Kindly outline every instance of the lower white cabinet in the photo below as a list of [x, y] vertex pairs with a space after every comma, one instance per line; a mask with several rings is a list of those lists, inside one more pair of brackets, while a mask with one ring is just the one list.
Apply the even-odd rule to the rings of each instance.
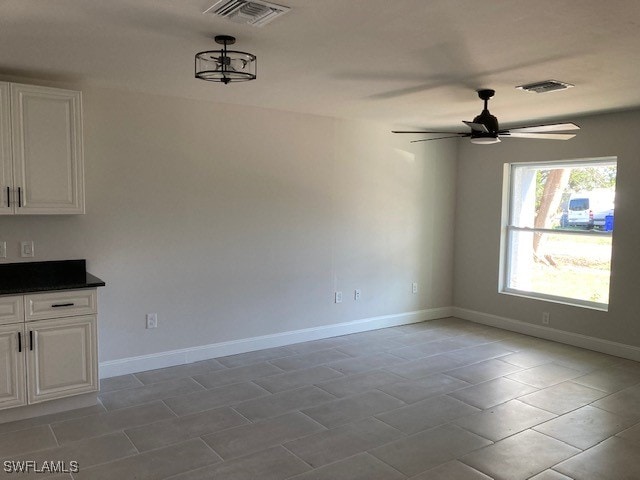
[[24, 349], [24, 326], [21, 322], [20, 324], [4, 325], [0, 325], [0, 409], [18, 406], [26, 404], [26, 384], [25, 365], [26, 359]]
[[97, 374], [96, 328], [97, 324], [95, 316], [80, 316], [59, 319], [28, 322], [26, 327], [31, 347], [27, 353], [27, 396], [29, 404], [95, 391], [98, 389]]
[[[98, 391], [97, 320], [96, 313], [88, 315], [79, 315], [30, 321], [22, 319], [20, 323], [0, 325], [0, 409], [33, 404], [90, 392]], [[57, 298], [55, 293], [26, 295], [22, 298], [25, 306], [45, 297], [55, 305], [68, 299], [71, 291], [65, 291]], [[81, 297], [88, 291], [75, 291]], [[74, 315], [74, 311], [70, 310], [68, 315]], [[92, 295], [95, 296], [95, 290], [91, 290]], [[54, 315], [59, 315], [57, 308]]]

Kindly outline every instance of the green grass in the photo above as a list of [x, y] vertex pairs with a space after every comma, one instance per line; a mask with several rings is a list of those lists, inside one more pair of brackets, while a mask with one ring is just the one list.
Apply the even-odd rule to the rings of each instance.
[[547, 266], [542, 264], [536, 264], [532, 270], [531, 281], [532, 290], [536, 292], [550, 295], [600, 303], [609, 303], [609, 290], [610, 276], [608, 270], [579, 267], [572, 265], [563, 265], [556, 267]]
[[[533, 261], [525, 281], [520, 287], [513, 285], [513, 287], [549, 295], [599, 303], [608, 303], [611, 265], [611, 236], [592, 234], [581, 236], [575, 235], [545, 234], [542, 256], [550, 260], [550, 265]], [[522, 275], [527, 275], [523, 270]]]

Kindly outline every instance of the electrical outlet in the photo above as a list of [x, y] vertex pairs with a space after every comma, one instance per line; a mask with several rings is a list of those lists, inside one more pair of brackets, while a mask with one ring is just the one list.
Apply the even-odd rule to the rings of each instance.
[[0, 258], [7, 258], [7, 245], [6, 241], [0, 241]]
[[542, 324], [547, 325], [549, 325], [550, 321], [550, 313], [548, 312], [543, 312], [542, 315]]
[[30, 258], [35, 256], [34, 246], [34, 242], [32, 241], [22, 241], [20, 245], [21, 246], [20, 251], [20, 256], [23, 258]]
[[146, 328], [148, 329], [157, 328], [158, 324], [157, 313], [148, 313], [150, 314], [146, 314]]
[[361, 290], [359, 289], [355, 289], [354, 292], [354, 299], [355, 301], [359, 301], [361, 297]]
[[412, 292], [413, 294], [417, 294], [418, 292], [418, 284], [417, 282], [413, 282], [412, 285]]
[[342, 303], [342, 292], [340, 291], [336, 291], [335, 294], [335, 304]]

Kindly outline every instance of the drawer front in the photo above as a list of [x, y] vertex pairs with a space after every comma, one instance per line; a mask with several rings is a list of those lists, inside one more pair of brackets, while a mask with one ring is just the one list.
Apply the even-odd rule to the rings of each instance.
[[23, 309], [23, 296], [10, 296], [8, 297], [0, 297], [0, 325], [19, 323], [24, 322]]
[[96, 289], [87, 289], [83, 290], [78, 290], [62, 291], [49, 293], [25, 295], [25, 317], [27, 322], [37, 320], [96, 314], [97, 312], [97, 300]]

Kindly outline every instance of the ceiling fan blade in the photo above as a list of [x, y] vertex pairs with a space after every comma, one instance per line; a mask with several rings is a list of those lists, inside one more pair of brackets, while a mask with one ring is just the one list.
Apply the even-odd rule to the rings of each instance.
[[390, 133], [409, 134], [438, 134], [457, 135], [464, 135], [464, 133], [460, 132], [455, 132], [433, 131], [427, 131], [421, 130], [423, 131], [393, 131]]
[[458, 138], [467, 137], [471, 135], [469, 134], [458, 134], [456, 135], [447, 136], [441, 137], [431, 138], [416, 140], [409, 142], [411, 143], [415, 143], [428, 141], [453, 138]]
[[568, 140], [576, 136], [576, 134], [570, 133], [550, 133], [522, 132], [513, 132], [511, 131], [498, 134], [500, 138], [506, 138], [510, 137], [517, 138], [545, 139], [562, 140]]
[[555, 132], [565, 131], [572, 130], [578, 130], [581, 128], [579, 126], [573, 123], [560, 123], [556, 124], [551, 124], [534, 126], [520, 127], [515, 128], [504, 131], [507, 132], [513, 132], [532, 133]]
[[489, 133], [489, 131], [485, 125], [480, 123], [476, 123], [468, 121], [462, 121], [473, 130], [485, 133]]

